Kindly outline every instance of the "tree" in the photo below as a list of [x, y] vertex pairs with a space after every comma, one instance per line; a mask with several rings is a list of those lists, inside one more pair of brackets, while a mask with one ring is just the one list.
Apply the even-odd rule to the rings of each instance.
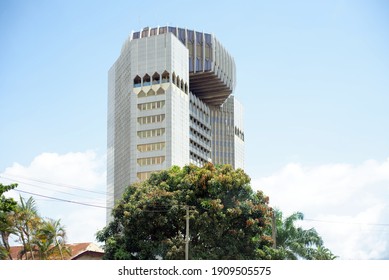
[[35, 200], [31, 196], [27, 201], [20, 195], [20, 203], [17, 208], [15, 212], [15, 225], [17, 232], [17, 234], [24, 248], [21, 253], [22, 257], [24, 255], [26, 259], [31, 258], [33, 261], [35, 258], [34, 248], [32, 240], [35, 235], [38, 229], [41, 225], [42, 221], [41, 217], [39, 216]]
[[320, 245], [313, 252], [310, 258], [310, 259], [315, 260], [333, 260], [337, 258], [329, 249], [325, 247]]
[[275, 209], [276, 229], [276, 249], [274, 252], [275, 258], [280, 259], [292, 260], [301, 259], [313, 260], [314, 259], [334, 259], [336, 258], [329, 249], [323, 247], [323, 241], [315, 229], [313, 228], [306, 230], [301, 227], [295, 226], [296, 221], [303, 220], [304, 216], [301, 212], [297, 212], [283, 219], [283, 215], [281, 211]]
[[59, 220], [45, 219], [39, 216], [35, 200], [31, 197], [27, 200], [20, 196], [20, 200], [19, 204], [11, 198], [4, 198], [3, 193], [16, 187], [16, 184], [5, 186], [0, 183], [0, 232], [1, 236], [0, 245], [0, 259], [12, 259], [10, 252], [9, 239], [11, 235], [17, 236], [23, 248], [19, 253], [18, 259], [64, 259], [65, 254], [70, 255], [70, 251], [66, 244], [66, 232], [64, 227]]
[[33, 244], [36, 245], [38, 253], [40, 259], [49, 259], [59, 254], [61, 259], [64, 260], [64, 253], [70, 255], [70, 251], [66, 245], [66, 232], [64, 226], [61, 225], [60, 220], [47, 219], [42, 222], [40, 227], [38, 229], [33, 241]]
[[6, 185], [0, 184], [0, 233], [1, 237], [0, 244], [0, 259], [12, 259], [10, 253], [9, 236], [15, 232], [13, 227], [11, 219], [9, 217], [10, 213], [11, 213], [16, 209], [17, 203], [14, 199], [10, 198], [6, 198], [3, 194], [8, 191], [13, 189], [17, 187], [17, 184]]
[[265, 233], [271, 222], [271, 210], [268, 206], [268, 198], [260, 191], [254, 192], [250, 185], [250, 178], [240, 169], [234, 171], [230, 165], [217, 166], [209, 163], [202, 168], [191, 165], [180, 168], [175, 166], [167, 170], [152, 174], [150, 178], [144, 182], [131, 185], [125, 191], [122, 199], [113, 210], [113, 221], [106, 227], [97, 233], [97, 240], [105, 243], [105, 259], [184, 259], [186, 206], [190, 206], [190, 259], [270, 259], [267, 248], [272, 245], [272, 238]]
[[11, 198], [7, 198], [3, 195], [4, 193], [17, 187], [17, 184], [5, 185], [4, 185], [0, 183], [0, 213], [5, 213], [12, 212], [15, 208], [17, 204], [17, 202], [13, 199]]

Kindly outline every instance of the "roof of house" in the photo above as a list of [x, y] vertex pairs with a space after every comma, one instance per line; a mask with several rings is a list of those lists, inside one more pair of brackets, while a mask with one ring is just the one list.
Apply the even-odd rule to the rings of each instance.
[[[101, 248], [97, 245], [93, 243], [87, 242], [89, 243], [80, 243], [66, 244], [70, 250], [70, 255], [66, 254], [64, 255], [64, 259], [67, 260], [74, 260], [87, 255], [95, 257], [93, 258], [98, 258], [103, 256], [104, 252], [102, 248]], [[20, 257], [20, 252], [23, 248], [23, 246], [12, 246], [10, 249], [11, 255], [13, 260], [25, 259], [25, 257], [21, 258]], [[50, 257], [50, 259], [56, 260], [60, 260], [61, 256], [57, 254], [55, 255]]]

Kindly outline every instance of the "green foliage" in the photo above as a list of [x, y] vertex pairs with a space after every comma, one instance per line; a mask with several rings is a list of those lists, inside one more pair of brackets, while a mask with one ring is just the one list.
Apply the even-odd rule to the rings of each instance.
[[18, 186], [14, 184], [7, 186], [0, 185], [1, 202], [0, 221], [0, 234], [1, 238], [0, 245], [0, 259], [12, 259], [10, 253], [9, 239], [11, 235], [16, 236], [23, 247], [18, 256], [19, 259], [64, 259], [64, 254], [71, 255], [65, 244], [66, 234], [64, 227], [60, 224], [60, 220], [45, 219], [39, 216], [37, 207], [35, 201], [32, 197], [26, 200], [21, 196], [19, 204], [12, 199], [7, 199], [3, 197], [2, 193]]
[[282, 211], [277, 210], [275, 211], [276, 219], [276, 249], [271, 251], [275, 259], [288, 260], [306, 259], [307, 260], [332, 260], [336, 258], [331, 251], [323, 246], [323, 241], [315, 229], [313, 228], [306, 230], [295, 225], [296, 221], [303, 220], [304, 216], [301, 212], [297, 212], [283, 219]]
[[0, 244], [0, 259], [11, 259], [9, 252], [10, 248], [8, 240], [10, 235], [14, 233], [9, 216], [17, 207], [17, 203], [13, 198], [5, 198], [4, 193], [17, 187], [17, 184], [6, 185], [0, 184], [0, 237], [1, 235]]
[[271, 221], [270, 215], [271, 211], [268, 205], [268, 198], [261, 192], [254, 192], [250, 185], [250, 178], [240, 169], [234, 171], [230, 165], [216, 166], [209, 163], [202, 168], [191, 165], [180, 168], [176, 166], [168, 170], [153, 174], [149, 180], [129, 186], [126, 190], [121, 201], [116, 205], [112, 213], [114, 220], [106, 227], [97, 233], [97, 240], [105, 243], [105, 259], [184, 259], [185, 237], [185, 205], [190, 206], [190, 259], [270, 259], [272, 240], [265, 232]]
[[4, 193], [17, 187], [17, 184], [6, 185], [0, 184], [0, 214], [10, 212], [14, 210], [16, 206], [17, 202], [13, 199], [11, 198], [7, 198], [3, 195]]
[[33, 243], [34, 243], [37, 252], [40, 259], [48, 259], [52, 256], [59, 256], [64, 260], [64, 254], [70, 255], [70, 252], [66, 245], [66, 232], [64, 226], [61, 225], [60, 220], [47, 219], [43, 220], [34, 237]]

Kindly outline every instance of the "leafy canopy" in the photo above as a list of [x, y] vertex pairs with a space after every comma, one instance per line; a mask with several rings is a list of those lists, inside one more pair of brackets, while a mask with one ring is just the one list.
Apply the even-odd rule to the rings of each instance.
[[6, 198], [3, 194], [8, 191], [13, 189], [17, 187], [17, 184], [5, 185], [4, 185], [0, 183], [0, 214], [3, 213], [11, 212], [11, 211], [15, 210], [17, 203], [14, 199], [10, 198]]
[[11, 235], [18, 238], [15, 241], [23, 245], [18, 254], [18, 259], [64, 259], [64, 257], [70, 255], [70, 251], [66, 245], [66, 232], [59, 220], [55, 220], [43, 218], [39, 215], [35, 200], [31, 197], [27, 200], [20, 196], [19, 204], [11, 198], [5, 198], [3, 193], [17, 187], [17, 183], [5, 186], [0, 183], [0, 259], [12, 259], [10, 251], [11, 247], [9, 242]]
[[283, 213], [279, 210], [275, 210], [276, 228], [276, 248], [273, 252], [274, 259], [293, 260], [301, 259], [310, 260], [334, 260], [336, 257], [329, 249], [324, 247], [322, 238], [314, 228], [308, 229], [304, 229], [295, 223], [304, 219], [304, 215], [300, 212], [296, 212], [285, 218], [283, 218]]
[[97, 240], [105, 243], [105, 258], [110, 259], [183, 259], [185, 244], [185, 206], [190, 206], [190, 232], [189, 255], [190, 259], [269, 259], [268, 247], [272, 245], [272, 238], [266, 234], [266, 228], [271, 224], [271, 210], [268, 206], [268, 198], [260, 191], [254, 192], [250, 185], [250, 178], [240, 169], [234, 171], [230, 165], [216, 166], [209, 163], [202, 168], [191, 165], [180, 168], [176, 166], [164, 171], [154, 174], [146, 181], [129, 186], [124, 193], [122, 198], [112, 211], [113, 220], [109, 225], [97, 233]]

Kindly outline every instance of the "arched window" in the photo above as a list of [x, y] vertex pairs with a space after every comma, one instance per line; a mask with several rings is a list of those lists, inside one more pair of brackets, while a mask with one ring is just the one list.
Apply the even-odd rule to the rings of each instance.
[[173, 79], [172, 81], [175, 85], [176, 83], [176, 76], [174, 71], [172, 77]]
[[184, 86], [184, 82], [181, 78], [180, 85], [180, 87], [182, 91], [185, 91]]
[[134, 81], [134, 88], [141, 87], [141, 77], [137, 75], [134, 79], [133, 83]]
[[151, 85], [151, 79], [149, 75], [147, 74], [145, 74], [143, 78], [143, 86], [147, 86]]
[[180, 87], [180, 78], [178, 75], [176, 81], [176, 85], [179, 89]]
[[189, 94], [188, 93], [188, 85], [189, 84], [185, 83], [185, 93]]
[[160, 75], [156, 72], [155, 72], [152, 77], [152, 82], [153, 86], [155, 84], [159, 84], [160, 82]]
[[165, 70], [162, 74], [162, 83], [168, 83], [169, 81], [169, 77], [170, 79], [169, 75], [170, 74], [166, 71]]

